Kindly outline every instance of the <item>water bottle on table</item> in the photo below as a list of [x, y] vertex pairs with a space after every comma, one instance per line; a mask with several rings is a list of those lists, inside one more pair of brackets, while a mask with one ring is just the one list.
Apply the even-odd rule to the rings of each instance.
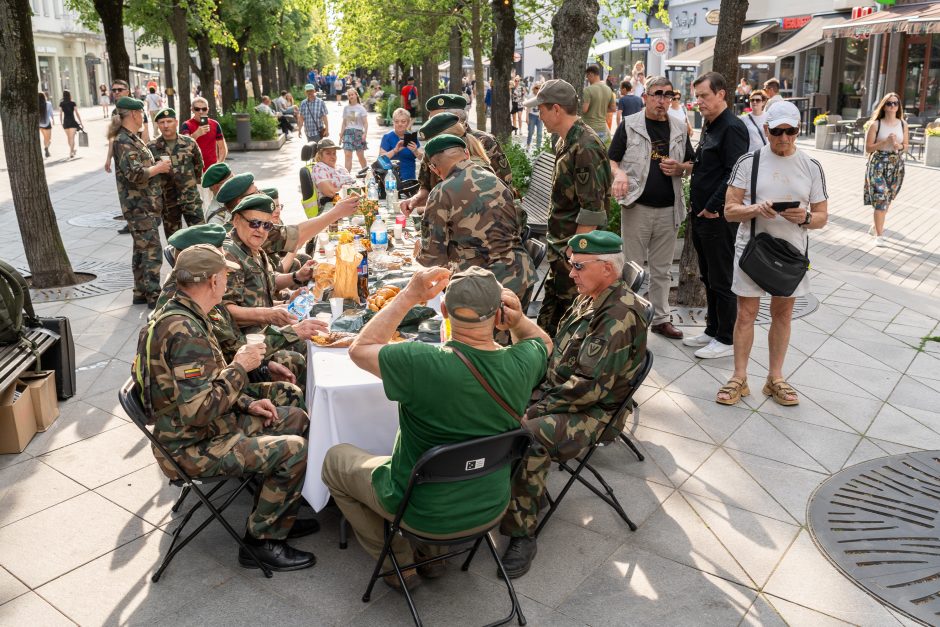
[[374, 175], [371, 175], [367, 187], [367, 200], [379, 200], [379, 188]]
[[300, 292], [288, 306], [288, 312], [295, 316], [299, 320], [303, 320], [307, 318], [315, 303], [315, 297], [311, 291], [305, 287]]
[[388, 232], [385, 223], [380, 215], [377, 215], [371, 226], [370, 233], [370, 239], [373, 251], [380, 255], [386, 251], [388, 246]]
[[384, 180], [386, 195], [387, 207], [390, 215], [397, 213], [398, 209], [398, 202], [397, 181], [392, 171], [388, 171]]

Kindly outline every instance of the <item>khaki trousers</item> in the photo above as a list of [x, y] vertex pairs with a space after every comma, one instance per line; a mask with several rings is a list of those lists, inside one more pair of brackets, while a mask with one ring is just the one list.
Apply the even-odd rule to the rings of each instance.
[[668, 301], [670, 282], [670, 270], [674, 255], [677, 232], [674, 222], [674, 212], [672, 206], [657, 208], [635, 203], [621, 210], [621, 227], [625, 259], [641, 265], [647, 260], [650, 274], [649, 299], [654, 308], [653, 324], [670, 321], [670, 307]]

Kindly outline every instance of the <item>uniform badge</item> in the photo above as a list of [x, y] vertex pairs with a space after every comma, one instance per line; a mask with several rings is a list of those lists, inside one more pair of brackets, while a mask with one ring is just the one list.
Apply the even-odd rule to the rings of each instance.
[[202, 367], [196, 367], [192, 368], [184, 369], [183, 374], [185, 379], [189, 379], [201, 377], [203, 371]]
[[588, 244], [588, 243], [585, 239], [581, 239], [579, 242], [579, 247], [580, 249], [584, 249], [587, 248]]
[[596, 337], [591, 339], [586, 349], [587, 355], [589, 357], [594, 358], [598, 356], [606, 344], [606, 340]]
[[438, 105], [442, 106], [445, 104], [445, 100], [443, 98], [439, 98], [437, 102]]
[[575, 175], [577, 183], [581, 185], [587, 185], [589, 180], [590, 172], [590, 168], [584, 167], [586, 168], [576, 168]]

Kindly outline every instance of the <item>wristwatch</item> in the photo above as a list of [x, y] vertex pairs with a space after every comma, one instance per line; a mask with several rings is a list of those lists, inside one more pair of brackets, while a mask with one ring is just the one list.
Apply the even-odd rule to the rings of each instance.
[[300, 283], [297, 278], [297, 271], [292, 271], [291, 276], [292, 280], [295, 285], [300, 285]]
[[807, 209], [806, 214], [806, 216], [804, 220], [800, 225], [801, 226], [806, 226], [810, 224], [811, 222], [812, 215], [811, 214], [811, 210]]

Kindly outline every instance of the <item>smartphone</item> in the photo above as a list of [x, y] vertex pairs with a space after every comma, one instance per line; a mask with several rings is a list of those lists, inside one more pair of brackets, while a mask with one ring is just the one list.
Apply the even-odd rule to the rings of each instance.
[[418, 137], [418, 132], [405, 132], [403, 139], [404, 144], [406, 148], [409, 143], [413, 142], [417, 143]]
[[777, 212], [781, 212], [793, 208], [797, 208], [801, 205], [799, 201], [781, 201], [777, 202], [773, 202], [772, 205], [773, 210]]
[[202, 116], [200, 119], [200, 125], [203, 126], [208, 125], [208, 117], [206, 116]]

